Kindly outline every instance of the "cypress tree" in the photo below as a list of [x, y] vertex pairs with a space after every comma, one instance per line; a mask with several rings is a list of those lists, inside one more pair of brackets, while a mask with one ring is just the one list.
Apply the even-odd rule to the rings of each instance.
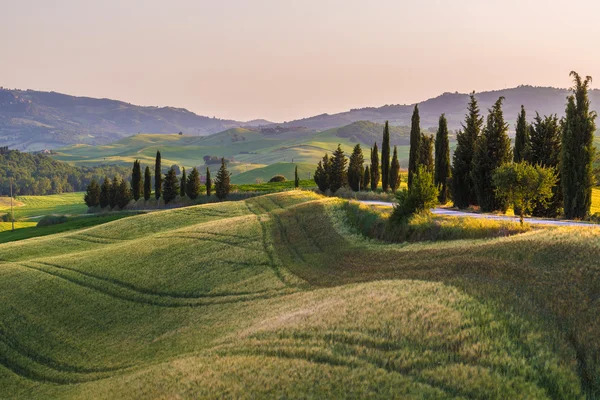
[[550, 167], [554, 169], [557, 179], [557, 183], [552, 190], [552, 197], [544, 202], [534, 202], [534, 206], [532, 212], [532, 216], [545, 217], [556, 217], [560, 215], [563, 204], [562, 188], [560, 178], [561, 138], [562, 133], [560, 124], [556, 115], [546, 116], [542, 119], [537, 112], [534, 121], [530, 128], [530, 150], [527, 154], [526, 161], [534, 165], [539, 165], [546, 168]]
[[511, 161], [512, 159], [510, 140], [508, 136], [508, 125], [505, 123], [502, 108], [502, 103], [505, 97], [500, 97], [489, 111], [487, 118], [487, 123], [483, 130], [482, 134], [479, 138], [476, 145], [476, 150], [473, 158], [472, 177], [479, 204], [482, 211], [506, 211], [508, 204], [506, 200], [498, 197], [496, 191], [492, 178], [494, 170], [503, 164]]
[[387, 120], [384, 127], [382, 144], [381, 155], [381, 172], [382, 188], [385, 193], [388, 189], [389, 184], [390, 160], [390, 144], [389, 125]]
[[129, 182], [123, 178], [120, 182], [118, 187], [116, 191], [116, 204], [120, 209], [124, 209], [132, 198], [132, 195]]
[[180, 196], [183, 197], [186, 195], [187, 177], [185, 167], [183, 167], [182, 171], [182, 175], [180, 185]]
[[328, 175], [329, 181], [329, 189], [334, 193], [341, 187], [346, 185], [347, 181], [346, 165], [348, 160], [346, 158], [344, 152], [341, 148], [339, 143], [337, 148], [333, 154], [333, 157], [330, 163], [331, 169]]
[[96, 180], [97, 179], [92, 179], [92, 180], [86, 189], [86, 193], [84, 196], [84, 201], [88, 207], [95, 207], [99, 205], [100, 201], [100, 196], [101, 190], [100, 186]]
[[434, 182], [439, 192], [438, 199], [441, 204], [445, 204], [448, 199], [448, 187], [447, 182], [451, 175], [448, 130], [446, 116], [442, 114], [439, 119], [439, 124], [435, 142], [435, 159]]
[[198, 171], [196, 167], [194, 167], [191, 172], [189, 176], [185, 185], [186, 189], [186, 193], [189, 198], [193, 200], [199, 196], [200, 192], [200, 176]]
[[367, 165], [365, 168], [363, 179], [363, 184], [364, 190], [369, 190], [369, 186], [371, 177], [370, 167]]
[[433, 148], [434, 140], [433, 135], [429, 135], [421, 134], [418, 162], [418, 166], [423, 166], [429, 173], [433, 174], [434, 170]]
[[295, 168], [294, 177], [294, 186], [296, 189], [299, 188], [300, 183], [299, 181], [298, 168], [296, 164]]
[[135, 160], [132, 171], [131, 186], [132, 190], [131, 190], [133, 198], [137, 201], [141, 196], [142, 187], [141, 176], [141, 166], [139, 160]]
[[475, 152], [476, 143], [479, 137], [483, 123], [483, 117], [480, 116], [478, 104], [473, 91], [470, 95], [470, 101], [468, 105], [468, 112], [466, 116], [465, 122], [462, 126], [462, 130], [457, 133], [457, 146], [453, 155], [452, 178], [452, 197], [455, 206], [461, 209], [467, 208], [470, 204], [477, 205], [477, 200], [471, 174], [473, 156]]
[[157, 200], [161, 197], [162, 187], [162, 182], [161, 161], [161, 156], [160, 151], [157, 151], [156, 155], [155, 164], [155, 197]]
[[418, 170], [421, 148], [420, 143], [422, 136], [420, 130], [420, 118], [419, 114], [418, 105], [415, 105], [411, 121], [410, 146], [409, 158], [408, 173], [408, 184], [409, 190], [412, 185], [414, 174], [416, 174]]
[[398, 158], [397, 149], [396, 145], [394, 147], [393, 155], [390, 170], [390, 180], [389, 184], [392, 191], [395, 193], [400, 184], [400, 166]]
[[359, 191], [363, 184], [362, 182], [364, 173], [364, 159], [362, 151], [360, 144], [356, 144], [350, 157], [347, 175], [348, 183], [353, 191]]
[[144, 198], [146, 201], [150, 199], [151, 195], [151, 184], [152, 186], [151, 179], [151, 174], [149, 166], [146, 166], [144, 176]]
[[177, 178], [175, 169], [171, 167], [168, 171], [163, 182], [163, 193], [162, 193], [165, 204], [167, 204], [176, 198], [178, 194], [180, 189], [179, 187], [179, 183]]
[[378, 152], [377, 143], [375, 143], [371, 151], [371, 162], [370, 171], [371, 175], [370, 179], [371, 189], [372, 191], [376, 191], [380, 180], [380, 176], [379, 157]]
[[323, 164], [329, 164], [329, 158], [326, 153], [322, 161], [318, 162], [317, 168], [313, 176], [313, 178], [319, 189], [324, 194], [328, 188], [328, 180], [327, 176], [326, 165]]
[[100, 193], [99, 202], [100, 207], [103, 208], [107, 207], [110, 203], [111, 186], [111, 182], [108, 177], [105, 177], [102, 186], [101, 184], [101, 189]]
[[230, 173], [227, 171], [224, 159], [223, 157], [221, 161], [221, 166], [217, 174], [215, 181], [215, 190], [217, 197], [221, 200], [226, 198], [230, 191]]
[[116, 176], [113, 179], [111, 187], [110, 185], [109, 204], [112, 209], [113, 208], [117, 206], [119, 202], [118, 193], [119, 188], [121, 181], [120, 177]]
[[207, 195], [207, 197], [210, 197], [212, 193], [212, 181], [209, 168], [207, 166], [206, 171], [206, 179], [205, 183]]
[[522, 104], [521, 109], [517, 119], [515, 139], [514, 152], [514, 162], [517, 163], [527, 159], [527, 154], [530, 148], [529, 137], [529, 127], [526, 118], [526, 112], [524, 107]]
[[564, 201], [564, 213], [567, 218], [584, 218], [588, 216], [590, 211], [593, 181], [593, 164], [595, 149], [593, 145], [594, 135], [596, 128], [595, 122], [596, 112], [589, 110], [590, 104], [588, 96], [588, 90], [592, 77], [581, 78], [576, 72], [572, 71], [570, 75], [574, 80], [573, 94], [568, 99], [565, 117], [563, 123], [561, 162], [561, 177]]

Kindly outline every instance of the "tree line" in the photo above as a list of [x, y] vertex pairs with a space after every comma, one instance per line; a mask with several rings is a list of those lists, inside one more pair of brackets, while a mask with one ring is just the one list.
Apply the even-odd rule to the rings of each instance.
[[[440, 117], [435, 138], [421, 131], [418, 104], [414, 107], [411, 123], [407, 190], [397, 194], [400, 205], [405, 202], [406, 208], [397, 210], [401, 218], [418, 209], [424, 209], [452, 200], [457, 208], [464, 209], [475, 206], [486, 212], [505, 211], [512, 205], [521, 217], [526, 212], [535, 216], [550, 217], [584, 218], [589, 215], [594, 181], [593, 163], [595, 156], [594, 140], [596, 112], [590, 110], [588, 94], [591, 77], [582, 78], [575, 72], [570, 72], [574, 82], [571, 95], [567, 99], [565, 117], [560, 119], [555, 115], [541, 116], [537, 113], [532, 122], [528, 122], [524, 105], [517, 118], [515, 140], [512, 148], [502, 108], [504, 98], [500, 97], [489, 110], [485, 118], [481, 115], [475, 94], [471, 93], [465, 120], [457, 134], [457, 144], [451, 164], [447, 121], [444, 113]], [[396, 192], [400, 184], [400, 169], [396, 146], [390, 162], [389, 125], [386, 121], [381, 144], [381, 156], [376, 142], [370, 150], [370, 165], [366, 165], [360, 144], [356, 145], [348, 161], [340, 145], [330, 157], [327, 153], [317, 166], [313, 179], [321, 192], [334, 192], [346, 185], [354, 191], [370, 189], [375, 192], [380, 182], [382, 190]]]
[[143, 198], [146, 202], [153, 197], [158, 202], [161, 198], [166, 205], [183, 196], [195, 201], [204, 191], [209, 198], [214, 193], [219, 200], [224, 200], [231, 191], [230, 174], [227, 168], [225, 158], [221, 159], [221, 166], [213, 183], [209, 168], [206, 168], [206, 176], [204, 185], [202, 185], [199, 170], [195, 166], [188, 175], [184, 167], [181, 171], [181, 178], [177, 178], [177, 166], [171, 166], [164, 175], [162, 171], [162, 160], [160, 151], [158, 150], [155, 158], [154, 177], [149, 166], [145, 167], [143, 177], [139, 160], [135, 160], [131, 172], [131, 180], [124, 179], [119, 175], [115, 175], [112, 180], [106, 175], [101, 184], [94, 178], [87, 187], [84, 201], [88, 207], [119, 209], [125, 208], [132, 200], [136, 202]]

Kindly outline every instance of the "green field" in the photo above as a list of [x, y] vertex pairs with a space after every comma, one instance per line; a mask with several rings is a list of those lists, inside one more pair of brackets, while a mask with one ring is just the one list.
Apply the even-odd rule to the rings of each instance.
[[387, 244], [362, 237], [348, 221], [343, 200], [322, 198], [310, 192], [290, 191], [237, 202], [216, 203], [138, 215], [84, 229], [0, 245], [0, 398], [312, 398], [432, 398], [529, 399], [598, 398], [600, 394], [600, 302], [600, 233], [592, 229], [573, 228], [545, 229], [493, 239]]
[[[34, 218], [50, 214], [82, 214], [87, 212], [87, 207], [83, 201], [84, 192], [76, 192], [74, 193], [65, 193], [53, 195], [39, 196], [17, 196], [16, 201], [20, 206], [14, 208], [14, 215], [16, 220]], [[10, 211], [10, 203], [9, 198], [0, 198], [0, 214]]]

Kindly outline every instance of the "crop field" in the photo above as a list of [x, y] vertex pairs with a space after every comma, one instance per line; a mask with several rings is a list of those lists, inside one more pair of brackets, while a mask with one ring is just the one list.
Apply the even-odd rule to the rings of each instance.
[[585, 228], [542, 229], [505, 237], [465, 240], [388, 244], [364, 237], [348, 217], [344, 200], [321, 197], [311, 192], [289, 191], [239, 201], [202, 205], [133, 216], [82, 229], [0, 245], [0, 398], [293, 398], [297, 397], [434, 398], [598, 398], [600, 394], [600, 302], [600, 232]]

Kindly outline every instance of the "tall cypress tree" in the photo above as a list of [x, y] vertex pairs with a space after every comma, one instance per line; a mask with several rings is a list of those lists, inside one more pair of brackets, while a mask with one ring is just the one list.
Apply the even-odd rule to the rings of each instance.
[[193, 200], [199, 196], [200, 192], [200, 176], [198, 171], [196, 167], [194, 167], [191, 172], [187, 179], [185, 187], [186, 187], [186, 193], [189, 198]]
[[155, 164], [155, 197], [157, 200], [161, 197], [162, 191], [162, 182], [161, 161], [161, 156], [160, 151], [157, 151], [156, 155]]
[[529, 127], [526, 118], [526, 112], [524, 107], [522, 104], [521, 109], [517, 119], [515, 138], [514, 153], [514, 162], [517, 163], [527, 159], [527, 154], [530, 148], [529, 137]]
[[377, 143], [375, 143], [371, 151], [371, 163], [370, 170], [371, 176], [370, 180], [371, 190], [376, 192], [380, 179], [380, 174], [379, 159]]
[[400, 184], [400, 166], [398, 158], [397, 148], [395, 145], [394, 148], [393, 155], [391, 163], [389, 179], [389, 185], [391, 190], [395, 193]]
[[105, 177], [103, 182], [101, 186], [100, 198], [99, 199], [99, 204], [101, 208], [104, 208], [110, 205], [111, 186], [111, 182], [108, 177]]
[[152, 185], [151, 180], [151, 174], [149, 166], [146, 166], [144, 176], [144, 198], [146, 201], [150, 199], [151, 195], [151, 189]]
[[439, 192], [438, 199], [441, 204], [445, 204], [448, 199], [448, 187], [447, 182], [451, 175], [448, 130], [447, 121], [445, 116], [443, 113], [439, 119], [439, 124], [435, 142], [435, 159], [434, 182]]
[[116, 204], [120, 209], [124, 209], [132, 198], [132, 195], [129, 182], [123, 178], [120, 182], [118, 187], [116, 191]]
[[473, 91], [470, 96], [470, 101], [468, 105], [468, 112], [466, 116], [465, 122], [462, 126], [462, 130], [457, 133], [457, 146], [453, 155], [452, 178], [452, 197], [455, 206], [461, 209], [467, 208], [470, 205], [477, 205], [477, 199], [471, 175], [473, 155], [474, 155], [476, 143], [479, 137], [483, 123], [483, 117], [480, 116], [478, 104]]
[[230, 174], [227, 170], [224, 158], [221, 158], [221, 166], [217, 174], [215, 181], [215, 191], [217, 196], [220, 200], [224, 200], [230, 192]]
[[422, 136], [420, 130], [420, 118], [419, 114], [418, 105], [415, 105], [411, 121], [410, 146], [409, 158], [408, 173], [408, 184], [409, 190], [412, 185], [413, 177], [417, 172], [419, 163], [420, 153], [421, 148], [420, 143]]
[[350, 157], [347, 175], [348, 183], [352, 190], [356, 192], [360, 190], [364, 186], [362, 182], [364, 173], [364, 159], [362, 151], [360, 144], [356, 144]]
[[382, 188], [385, 193], [389, 186], [390, 155], [390, 142], [389, 125], [387, 120], [384, 127], [382, 144], [381, 155], [381, 170]]
[[163, 183], [163, 197], [165, 204], [167, 204], [176, 198], [179, 192], [179, 183], [177, 178], [175, 169], [172, 167], [168, 170]]
[[142, 185], [141, 166], [139, 160], [135, 160], [132, 171], [131, 188], [131, 193], [133, 197], [136, 201], [141, 197]]
[[329, 189], [334, 193], [343, 186], [346, 186], [347, 180], [346, 165], [348, 161], [345, 156], [344, 152], [341, 148], [339, 143], [337, 148], [333, 154], [333, 157], [330, 163], [331, 169], [329, 175]]
[[590, 212], [593, 181], [593, 163], [595, 152], [593, 141], [596, 128], [595, 121], [597, 113], [589, 110], [590, 104], [588, 96], [588, 89], [591, 82], [591, 77], [581, 78], [574, 70], [570, 75], [574, 80], [573, 94], [569, 96], [563, 125], [561, 167], [561, 177], [564, 201], [564, 213], [567, 218], [585, 218]]
[[429, 135], [421, 134], [420, 145], [418, 157], [418, 166], [423, 166], [427, 171], [433, 175], [434, 169], [433, 148], [434, 140], [433, 135]]
[[299, 189], [300, 181], [298, 173], [298, 168], [296, 164], [294, 174], [294, 186], [297, 190], [298, 187]]
[[546, 116], [542, 118], [537, 114], [530, 128], [530, 151], [527, 152], [525, 160], [531, 164], [554, 168], [557, 178], [557, 183], [553, 190], [553, 196], [545, 203], [535, 202], [532, 212], [532, 216], [545, 217], [556, 217], [560, 215], [563, 205], [563, 201], [560, 172], [561, 146], [561, 139], [562, 133], [560, 124], [556, 115]]
[[371, 177], [370, 167], [367, 165], [364, 170], [363, 183], [364, 190], [369, 190], [370, 181]]
[[121, 183], [121, 180], [119, 176], [114, 176], [112, 183], [110, 187], [109, 202], [110, 207], [113, 208], [117, 206], [119, 202], [118, 193], [119, 187]]
[[84, 196], [84, 201], [88, 207], [95, 207], [99, 205], [100, 201], [100, 196], [101, 190], [100, 186], [96, 180], [97, 179], [92, 179], [92, 180], [86, 189], [86, 193]]
[[508, 206], [507, 202], [496, 195], [496, 187], [494, 186], [492, 177], [494, 170], [503, 164], [512, 161], [512, 156], [511, 145], [508, 135], [508, 126], [505, 122], [502, 109], [502, 103], [505, 97], [500, 97], [489, 111], [487, 118], [487, 123], [483, 130], [482, 134], [479, 138], [476, 145], [476, 150], [473, 158], [472, 177], [479, 204], [482, 211], [506, 211]]
[[207, 197], [210, 197], [212, 193], [212, 181], [209, 168], [207, 166], [206, 171], [206, 179], [205, 183], [207, 195]]
[[180, 196], [183, 197], [186, 195], [187, 177], [185, 167], [183, 167], [182, 170], [182, 175], [180, 185]]

